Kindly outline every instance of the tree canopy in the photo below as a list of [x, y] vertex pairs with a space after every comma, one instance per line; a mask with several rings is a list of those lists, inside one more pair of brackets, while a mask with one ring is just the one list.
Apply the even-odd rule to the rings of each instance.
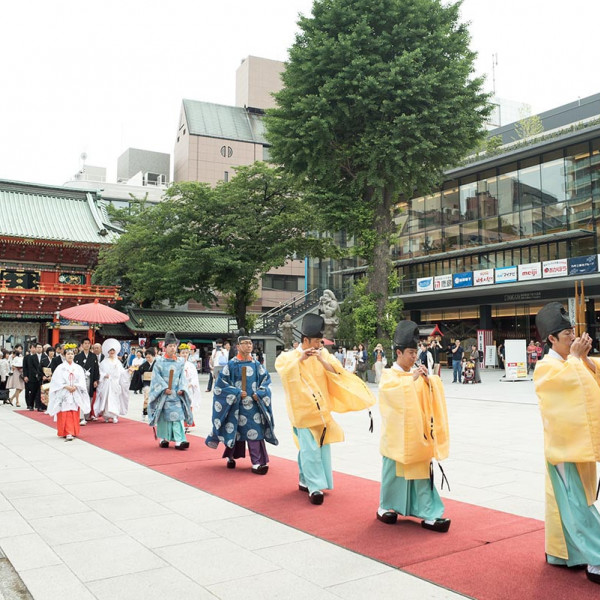
[[[387, 298], [394, 207], [400, 196], [409, 198], [416, 193], [427, 193], [439, 181], [443, 168], [458, 161], [483, 137], [482, 123], [489, 110], [481, 79], [473, 77], [475, 55], [469, 48], [468, 28], [459, 22], [459, 3], [444, 4], [439, 0], [315, 0], [311, 17], [300, 17], [298, 34], [282, 77], [284, 86], [276, 95], [277, 107], [267, 114], [267, 129], [273, 160], [301, 179], [319, 201], [313, 203], [331, 229], [344, 229], [357, 236], [361, 253], [371, 264], [369, 290], [377, 296], [378, 318], [381, 324]], [[378, 326], [378, 338], [384, 331]]]
[[160, 301], [167, 301], [174, 305], [192, 299], [209, 305], [217, 300], [217, 293], [226, 296], [239, 327], [248, 327], [246, 309], [254, 299], [260, 275], [274, 267], [283, 266], [294, 254], [322, 256], [334, 251], [330, 241], [312, 238], [304, 233], [313, 220], [311, 212], [289, 176], [282, 169], [269, 167], [263, 163], [238, 168], [235, 176], [228, 182], [221, 182], [215, 188], [194, 181], [171, 185], [163, 202], [153, 205], [143, 202], [137, 204], [130, 215], [121, 210], [117, 216], [127, 230], [115, 244], [101, 255], [96, 280], [103, 283], [120, 283], [133, 302], [147, 306]]

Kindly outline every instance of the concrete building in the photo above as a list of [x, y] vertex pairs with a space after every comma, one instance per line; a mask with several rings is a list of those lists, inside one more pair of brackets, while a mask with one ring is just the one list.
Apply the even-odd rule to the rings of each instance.
[[117, 159], [117, 182], [129, 182], [135, 178], [141, 180], [143, 185], [165, 185], [169, 183], [170, 177], [170, 155], [165, 153], [133, 148], [129, 148]]
[[[282, 87], [280, 75], [284, 67], [282, 62], [250, 56], [243, 60], [236, 74], [236, 106], [223, 105], [188, 99], [182, 101], [174, 154], [174, 181], [200, 181], [215, 185], [220, 181], [226, 181], [235, 174], [235, 167], [269, 159], [269, 155], [263, 120], [264, 110], [275, 105], [271, 94]], [[258, 301], [251, 307], [251, 311], [260, 311], [277, 306], [305, 292], [306, 288], [304, 260], [290, 260], [286, 266], [269, 271], [262, 279]], [[191, 301], [188, 306], [192, 310], [201, 310], [202, 306]]]

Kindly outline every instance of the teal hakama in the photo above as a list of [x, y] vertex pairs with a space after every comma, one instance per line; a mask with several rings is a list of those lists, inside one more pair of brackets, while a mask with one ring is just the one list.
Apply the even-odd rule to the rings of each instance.
[[547, 467], [560, 515], [561, 523], [568, 552], [568, 560], [547, 554], [547, 562], [554, 565], [562, 565], [571, 566], [585, 564], [596, 566], [600, 566], [600, 515], [594, 505], [588, 506], [586, 495], [576, 464], [565, 462], [562, 475], [557, 466], [547, 463]]
[[380, 506], [388, 510], [392, 510], [404, 516], [411, 516], [426, 520], [433, 520], [442, 518], [444, 511], [444, 505], [435, 487], [431, 485], [430, 479], [421, 479], [409, 480], [396, 475], [396, 461], [384, 456], [383, 459], [380, 498]]
[[333, 476], [332, 472], [330, 444], [325, 444], [320, 447], [315, 440], [310, 430], [306, 428], [298, 428], [294, 427], [293, 430], [298, 439], [300, 449], [298, 454], [299, 476], [299, 484], [308, 487], [309, 494], [318, 491], [326, 489], [333, 490]]
[[[191, 407], [191, 402], [188, 392], [188, 383], [185, 375], [183, 362], [178, 360], [171, 360], [164, 357], [160, 357], [155, 360], [150, 387], [148, 409], [149, 425], [156, 426], [156, 434], [159, 439], [173, 441], [177, 444], [186, 441], [184, 421], [190, 425], [194, 423]], [[174, 372], [170, 395], [166, 395], [171, 369]], [[179, 391], [183, 392], [180, 396]]]

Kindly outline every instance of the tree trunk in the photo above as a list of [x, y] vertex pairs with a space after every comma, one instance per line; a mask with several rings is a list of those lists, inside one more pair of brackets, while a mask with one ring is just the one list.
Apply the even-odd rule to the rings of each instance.
[[390, 238], [393, 223], [392, 206], [392, 197], [393, 193], [391, 187], [385, 187], [378, 192], [382, 195], [375, 202], [375, 215], [374, 226], [376, 234], [376, 240], [373, 252], [372, 268], [369, 278], [368, 291], [374, 294], [377, 307], [377, 338], [382, 338], [386, 336], [383, 326], [386, 305], [388, 298], [388, 280], [391, 267], [390, 257]]
[[246, 316], [248, 305], [248, 291], [245, 287], [243, 290], [238, 291], [235, 295], [234, 300], [235, 316], [238, 329], [242, 328], [247, 330], [246, 320]]

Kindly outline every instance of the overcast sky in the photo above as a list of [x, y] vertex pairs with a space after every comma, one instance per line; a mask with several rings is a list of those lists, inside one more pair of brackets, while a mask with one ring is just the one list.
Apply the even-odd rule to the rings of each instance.
[[[235, 71], [242, 59], [250, 54], [284, 61], [294, 38], [298, 13], [310, 14], [312, 0], [109, 0], [91, 3], [80, 0], [29, 0], [5, 3], [2, 12], [4, 26], [0, 40], [0, 178], [54, 184], [64, 184], [80, 168], [80, 153], [87, 152], [87, 164], [108, 167], [109, 180], [115, 180], [117, 157], [129, 147], [172, 153], [182, 97], [233, 105], [235, 101]], [[597, 0], [463, 0], [463, 20], [471, 21], [472, 48], [478, 52], [477, 71], [488, 75], [487, 88], [492, 89], [492, 54], [497, 54], [496, 95], [527, 103], [537, 112], [600, 92], [597, 42], [600, 4]]]

